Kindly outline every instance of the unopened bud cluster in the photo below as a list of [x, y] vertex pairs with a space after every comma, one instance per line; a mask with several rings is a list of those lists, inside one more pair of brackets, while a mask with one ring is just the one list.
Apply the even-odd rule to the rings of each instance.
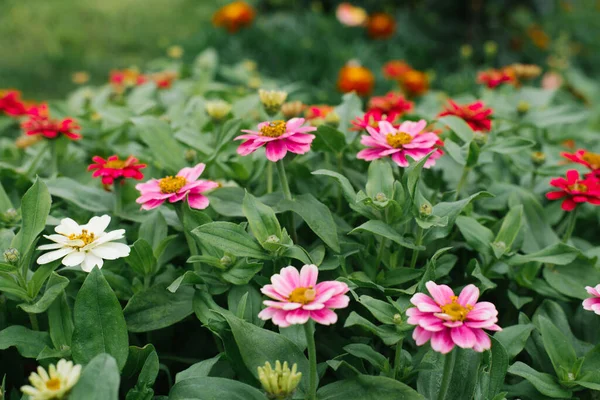
[[270, 90], [259, 89], [259, 98], [266, 112], [269, 116], [273, 116], [279, 112], [286, 99], [288, 94], [284, 91]]
[[285, 400], [291, 398], [300, 382], [302, 375], [301, 373], [297, 371], [297, 364], [293, 363], [291, 370], [286, 360], [282, 365], [278, 359], [275, 363], [275, 367], [274, 369], [268, 361], [263, 367], [258, 367], [259, 380], [269, 399], [278, 400]]
[[232, 106], [225, 101], [221, 100], [214, 100], [206, 102], [205, 109], [207, 113], [215, 122], [222, 121], [230, 113]]

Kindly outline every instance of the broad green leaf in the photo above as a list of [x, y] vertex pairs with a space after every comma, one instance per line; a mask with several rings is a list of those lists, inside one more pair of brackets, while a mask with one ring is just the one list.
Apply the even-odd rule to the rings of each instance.
[[254, 276], [257, 273], [262, 269], [263, 264], [259, 263], [247, 262], [247, 259], [240, 259], [230, 268], [222, 273], [221, 276], [224, 280], [235, 285], [244, 285], [248, 283]]
[[495, 141], [484, 148], [486, 150], [501, 154], [514, 154], [521, 151], [531, 148], [535, 145], [534, 141], [526, 138], [513, 136], [514, 137], [507, 137], [497, 138]]
[[380, 193], [384, 194], [387, 199], [392, 199], [394, 192], [394, 177], [390, 162], [384, 159], [373, 160], [369, 165], [368, 172], [368, 178], [366, 186], [366, 193], [372, 199], [377, 197]]
[[396, 344], [399, 340], [403, 339], [404, 335], [403, 333], [398, 332], [395, 325], [387, 325], [377, 326], [365, 318], [353, 311], [352, 311], [345, 321], [344, 326], [345, 328], [355, 326], [361, 327], [379, 337], [386, 345], [391, 346]]
[[131, 252], [125, 259], [128, 265], [138, 274], [144, 276], [151, 276], [156, 272], [157, 266], [157, 261], [153, 254], [152, 246], [144, 239], [138, 239], [131, 247]]
[[74, 330], [72, 340], [72, 348], [73, 360], [79, 364], [86, 364], [99, 354], [106, 353], [114, 357], [120, 369], [124, 367], [128, 354], [128, 337], [127, 328], [120, 303], [99, 268], [94, 268], [88, 275], [76, 298], [74, 308]]
[[147, 216], [140, 225], [139, 230], [138, 239], [144, 239], [154, 249], [156, 249], [160, 242], [167, 237], [168, 229], [166, 220], [162, 213], [157, 209], [147, 214], [149, 215]]
[[174, 385], [169, 392], [168, 400], [265, 400], [265, 395], [257, 389], [244, 383], [229, 379], [214, 377], [195, 377], [182, 380]]
[[119, 369], [117, 362], [110, 354], [100, 354], [95, 357], [84, 367], [79, 380], [72, 390], [69, 396], [69, 400], [118, 400], [120, 380]]
[[378, 352], [373, 349], [372, 347], [365, 344], [355, 343], [344, 346], [344, 351], [354, 356], [363, 359], [367, 361], [372, 365], [379, 369], [380, 371], [384, 371], [389, 369], [389, 362], [385, 356]]
[[50, 335], [52, 342], [57, 349], [69, 348], [71, 345], [72, 336], [74, 328], [71, 309], [67, 301], [66, 293], [62, 292], [54, 301], [48, 309], [48, 319]]
[[22, 198], [21, 207], [21, 211], [22, 219], [21, 228], [12, 241], [11, 247], [16, 248], [22, 255], [26, 254], [35, 241], [38, 235], [44, 230], [47, 218], [49, 213], [52, 200], [45, 183], [38, 179], [36, 179], [35, 183], [30, 187]]
[[580, 252], [578, 249], [563, 243], [558, 243], [534, 253], [523, 255], [517, 255], [513, 256], [506, 261], [510, 265], [520, 265], [532, 262], [548, 263], [558, 265], [564, 265], [568, 264], [574, 260]]
[[503, 327], [502, 331], [495, 333], [494, 338], [503, 345], [507, 352], [510, 359], [516, 357], [524, 348], [528, 339], [529, 339], [531, 333], [535, 328], [533, 324], [520, 324], [515, 326]]
[[96, 213], [111, 212], [114, 207], [114, 195], [99, 188], [86, 186], [72, 179], [65, 177], [61, 177], [46, 181], [48, 188], [50, 194], [55, 197], [61, 198], [83, 209]]
[[507, 352], [500, 342], [492, 337], [491, 340], [492, 342], [491, 349], [485, 353], [481, 366], [477, 387], [477, 391], [479, 395], [476, 394], [475, 398], [494, 399], [497, 394], [502, 390], [509, 363], [509, 358]]
[[267, 250], [273, 250], [269, 247], [269, 243], [265, 243], [269, 237], [274, 236], [278, 239], [282, 238], [281, 228], [274, 211], [251, 195], [250, 193], [246, 192], [243, 202], [242, 208], [250, 226], [251, 231], [260, 244]]
[[416, 191], [417, 189], [417, 185], [421, 177], [422, 171], [425, 164], [429, 158], [436, 151], [432, 151], [420, 160], [416, 162], [410, 162], [409, 166], [406, 169], [404, 174], [406, 186], [411, 199], [415, 198]]
[[391, 304], [387, 302], [380, 300], [374, 298], [366, 295], [361, 295], [358, 300], [362, 305], [366, 307], [373, 316], [380, 322], [384, 324], [394, 324], [394, 315], [399, 313], [397, 309]]
[[393, 228], [382, 221], [376, 220], [370, 220], [349, 232], [351, 234], [358, 232], [368, 232], [388, 239], [400, 245], [400, 246], [412, 249], [424, 250], [424, 247], [415, 245], [411, 240], [406, 239], [401, 235]]
[[479, 159], [479, 155], [481, 151], [479, 146], [478, 145], [475, 141], [471, 141], [468, 146], [467, 150], [467, 154], [465, 162], [465, 167], [468, 168], [472, 168], [477, 165], [477, 163]]
[[343, 95], [341, 104], [334, 108], [334, 112], [339, 116], [340, 120], [338, 128], [346, 137], [346, 143], [352, 143], [356, 137], [358, 133], [357, 131], [352, 129], [353, 127], [351, 121], [358, 116], [362, 114], [362, 102], [355, 92], [351, 92]]
[[409, 386], [396, 380], [381, 376], [357, 375], [355, 378], [338, 381], [319, 388], [317, 395], [319, 400], [426, 400], [423, 396]]
[[231, 119], [225, 122], [223, 126], [221, 131], [220, 140], [211, 158], [206, 162], [209, 163], [216, 159], [220, 153], [223, 148], [228, 144], [230, 144], [235, 136], [239, 135], [242, 122], [242, 119]]
[[320, 169], [312, 172], [313, 175], [327, 176], [335, 179], [339, 184], [345, 199], [351, 206], [356, 202], [356, 193], [348, 178], [336, 172], [324, 169]]
[[567, 296], [582, 300], [590, 296], [584, 288], [591, 282], [600, 282], [600, 271], [590, 263], [576, 261], [567, 265], [545, 266], [543, 270], [543, 276], [550, 286], [559, 292]]
[[172, 325], [182, 320], [193, 313], [192, 304], [192, 300], [194, 293], [194, 289], [190, 287], [181, 287], [174, 293], [169, 291], [162, 285], [157, 285], [145, 290], [137, 293], [131, 298], [123, 311], [127, 325], [127, 329], [132, 332], [145, 332], [164, 328]]
[[571, 343], [567, 338], [550, 320], [542, 316], [539, 320], [540, 331], [542, 335], [542, 340], [547, 353], [551, 360], [555, 370], [558, 376], [565, 380], [568, 380], [568, 375], [572, 370], [577, 358], [575, 351]]
[[217, 363], [224, 355], [224, 353], [221, 353], [216, 356], [212, 358], [204, 360], [195, 364], [184, 370], [176, 374], [175, 382], [178, 383], [186, 379], [191, 379], [210, 376], [209, 375], [212, 369]]
[[245, 307], [242, 319], [261, 327], [264, 325], [264, 321], [257, 316], [263, 307], [262, 303], [263, 297], [259, 290], [251, 285], [245, 285], [241, 286], [235, 286], [230, 289], [227, 296], [228, 309], [235, 315], [239, 315], [239, 307], [241, 299], [247, 295], [247, 299], [245, 303]]
[[465, 142], [471, 142], [473, 138], [474, 134], [472, 129], [463, 119], [456, 116], [449, 115], [439, 118], [439, 122], [445, 125], [455, 133], [459, 137]]
[[68, 279], [59, 275], [54, 272], [52, 272], [46, 284], [46, 288], [42, 297], [32, 304], [19, 304], [19, 307], [23, 309], [25, 312], [38, 314], [46, 311], [58, 296], [62, 293], [69, 283]]
[[51, 345], [49, 334], [45, 332], [34, 331], [22, 326], [16, 325], [11, 325], [0, 332], [0, 350], [5, 350], [11, 347], [16, 347], [20, 355], [26, 358], [36, 358], [41, 351], [47, 346]]
[[172, 173], [176, 173], [185, 166], [184, 161], [184, 150], [176, 140], [168, 123], [156, 117], [151, 116], [133, 117], [131, 120], [136, 128], [139, 137], [150, 149], [154, 157], [153, 160], [158, 166]]
[[33, 274], [33, 275], [27, 284], [28, 293], [30, 297], [35, 298], [48, 278], [53, 272], [60, 264], [58, 260], [47, 264], [39, 265]]
[[572, 393], [559, 385], [556, 381], [554, 377], [548, 374], [542, 373], [535, 370], [529, 366], [517, 360], [508, 370], [508, 372], [513, 375], [519, 376], [530, 382], [540, 393], [553, 398], [564, 399], [568, 399], [572, 397]]
[[473, 218], [464, 216], [458, 216], [456, 219], [456, 224], [468, 244], [476, 251], [483, 254], [490, 254], [490, 244], [493, 240], [493, 232]]
[[512, 246], [522, 226], [523, 206], [519, 205], [512, 208], [504, 218], [503, 222], [499, 231], [494, 240], [495, 243], [505, 243], [504, 251], [501, 251], [502, 247], [500, 246], [492, 246], [493, 253], [498, 259], [505, 253], [512, 250]]
[[344, 134], [335, 128], [326, 124], [324, 124], [319, 126], [316, 132], [314, 132], [315, 138], [311, 146], [312, 150], [317, 151], [328, 151], [337, 154], [342, 152], [346, 146], [346, 138]]
[[507, 295], [512, 304], [519, 310], [524, 306], [534, 300], [532, 297], [524, 296], [519, 296], [511, 291], [509, 290], [508, 289]]
[[191, 232], [202, 242], [204, 241], [215, 247], [232, 254], [237, 257], [247, 257], [261, 259], [267, 259], [270, 257], [253, 238], [240, 226], [236, 224], [228, 222], [211, 222], [198, 227]]
[[472, 276], [479, 280], [481, 284], [477, 286], [479, 286], [481, 293], [487, 290], [495, 288], [497, 285], [485, 276], [481, 270], [479, 263], [476, 259], [472, 259], [468, 266], [469, 271], [472, 263], [474, 264], [473, 269]]
[[433, 214], [443, 218], [444, 217], [448, 217], [448, 222], [447, 226], [441, 227], [433, 227], [428, 232], [428, 236], [429, 240], [433, 240], [445, 237], [450, 234], [454, 226], [455, 221], [458, 216], [466, 206], [476, 199], [490, 197], [494, 197], [490, 193], [481, 191], [483, 192], [478, 192], [464, 199], [453, 202], [443, 202], [436, 204], [433, 208]]

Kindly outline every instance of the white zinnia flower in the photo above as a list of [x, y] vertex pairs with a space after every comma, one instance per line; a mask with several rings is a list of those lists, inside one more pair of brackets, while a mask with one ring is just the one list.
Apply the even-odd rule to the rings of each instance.
[[123, 243], [113, 243], [114, 240], [122, 239], [125, 233], [124, 229], [115, 230], [110, 232], [104, 232], [111, 220], [110, 216], [104, 215], [100, 217], [94, 217], [85, 225], [79, 225], [73, 220], [69, 218], [62, 219], [60, 224], [55, 229], [56, 234], [43, 236], [56, 243], [39, 246], [37, 250], [54, 250], [40, 256], [37, 260], [37, 264], [46, 264], [62, 258], [62, 264], [66, 266], [75, 266], [80, 265], [85, 272], [89, 272], [96, 266], [101, 269], [103, 265], [103, 259], [112, 260], [128, 256], [130, 252], [130, 247]]
[[56, 366], [51, 363], [47, 372], [43, 367], [38, 366], [37, 372], [30, 373], [29, 380], [32, 386], [27, 385], [21, 387], [21, 391], [25, 394], [29, 395], [31, 400], [40, 400], [63, 399], [69, 391], [78, 381], [81, 373], [81, 365], [74, 365], [73, 362], [60, 359]]

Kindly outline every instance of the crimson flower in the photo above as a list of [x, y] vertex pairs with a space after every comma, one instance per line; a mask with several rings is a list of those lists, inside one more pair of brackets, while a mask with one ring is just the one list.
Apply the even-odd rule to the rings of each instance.
[[588, 174], [600, 179], [600, 154], [591, 152], [581, 149], [572, 154], [570, 153], [562, 153], [562, 156], [576, 163], [583, 165], [592, 171]]
[[545, 198], [552, 200], [564, 199], [561, 206], [563, 210], [568, 211], [574, 210], [578, 204], [587, 202], [596, 205], [600, 205], [600, 181], [593, 176], [589, 175], [583, 179], [580, 179], [578, 170], [568, 170], [565, 178], [555, 178], [550, 181], [550, 185], [560, 189], [560, 190], [547, 193]]
[[481, 84], [485, 84], [489, 88], [494, 88], [504, 83], [516, 85], [517, 83], [516, 77], [514, 71], [510, 68], [504, 68], [502, 69], [491, 69], [484, 71], [478, 72], [477, 82]]
[[375, 96], [371, 98], [368, 105], [369, 107], [369, 111], [376, 109], [388, 113], [395, 113], [399, 116], [407, 112], [412, 111], [414, 103], [408, 100], [401, 94], [393, 92], [389, 92], [383, 96]]
[[367, 127], [371, 127], [377, 129], [379, 128], [379, 122], [384, 121], [389, 122], [392, 126], [397, 127], [399, 126], [399, 118], [402, 114], [395, 111], [385, 112], [379, 109], [373, 109], [368, 111], [360, 117], [356, 117], [352, 122], [354, 126], [353, 130], [366, 130]]
[[476, 101], [472, 103], [464, 105], [460, 105], [449, 99], [449, 103], [445, 110], [439, 114], [439, 117], [453, 115], [463, 119], [475, 131], [481, 131], [488, 132], [491, 128], [491, 121], [490, 117], [493, 111], [491, 108], [485, 108], [485, 104], [481, 101]]
[[102, 184], [107, 185], [113, 184], [115, 179], [122, 178], [132, 178], [140, 181], [144, 176], [140, 170], [146, 167], [146, 164], [138, 163], [138, 159], [130, 155], [126, 160], [120, 160], [116, 154], [107, 158], [106, 160], [99, 156], [95, 156], [91, 159], [96, 162], [88, 166], [88, 171], [94, 170], [93, 177], [101, 177]]
[[41, 105], [32, 107], [28, 111], [29, 118], [21, 124], [22, 129], [24, 130], [26, 135], [41, 135], [49, 139], [54, 139], [61, 135], [65, 136], [72, 140], [78, 140], [82, 137], [78, 132], [80, 128], [79, 126], [73, 118], [65, 118], [61, 120], [51, 119], [46, 103]]
[[6, 115], [13, 116], [21, 116], [27, 114], [27, 108], [25, 104], [20, 97], [21, 95], [19, 91], [13, 90], [5, 90], [7, 91], [0, 90], [0, 111], [4, 112]]

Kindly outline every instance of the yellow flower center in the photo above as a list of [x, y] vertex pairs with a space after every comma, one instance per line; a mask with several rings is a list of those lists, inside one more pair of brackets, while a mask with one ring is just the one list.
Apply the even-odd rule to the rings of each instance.
[[600, 167], [600, 154], [589, 152], [585, 152], [582, 157], [583, 160], [590, 164], [590, 166], [594, 169], [599, 169]]
[[568, 186], [569, 190], [573, 191], [582, 192], [587, 192], [588, 188], [586, 185], [580, 183], [576, 183], [572, 185], [570, 185]]
[[386, 137], [388, 144], [395, 148], [402, 148], [402, 146], [411, 142], [413, 138], [410, 134], [403, 132], [398, 132], [394, 134], [392, 133], [387, 134]]
[[159, 185], [160, 189], [163, 194], [172, 193], [177, 193], [182, 187], [186, 185], [187, 181], [185, 177], [179, 176], [167, 176], [159, 181]]
[[106, 168], [117, 169], [121, 169], [125, 167], [125, 161], [121, 160], [109, 160], [111, 161], [107, 161], [104, 166]]
[[61, 387], [61, 381], [57, 378], [52, 378], [46, 382], [46, 388], [52, 391], [58, 391]]
[[286, 122], [281, 120], [272, 121], [267, 124], [260, 129], [262, 136], [272, 137], [274, 138], [282, 136], [286, 130]]
[[473, 308], [473, 306], [468, 305], [464, 307], [458, 303], [458, 299], [457, 295], [452, 297], [452, 302], [441, 307], [443, 313], [451, 317], [452, 321], [464, 321], [469, 313]]
[[88, 233], [88, 231], [84, 229], [83, 229], [79, 235], [73, 234], [72, 234], [67, 237], [71, 240], [81, 240], [85, 243], [84, 244], [83, 246], [87, 245], [91, 243], [95, 240], [95, 234], [93, 233]]
[[316, 295], [316, 291], [311, 287], [308, 288], [301, 287], [294, 289], [288, 298], [289, 301], [303, 304], [307, 304], [311, 302], [315, 299]]

